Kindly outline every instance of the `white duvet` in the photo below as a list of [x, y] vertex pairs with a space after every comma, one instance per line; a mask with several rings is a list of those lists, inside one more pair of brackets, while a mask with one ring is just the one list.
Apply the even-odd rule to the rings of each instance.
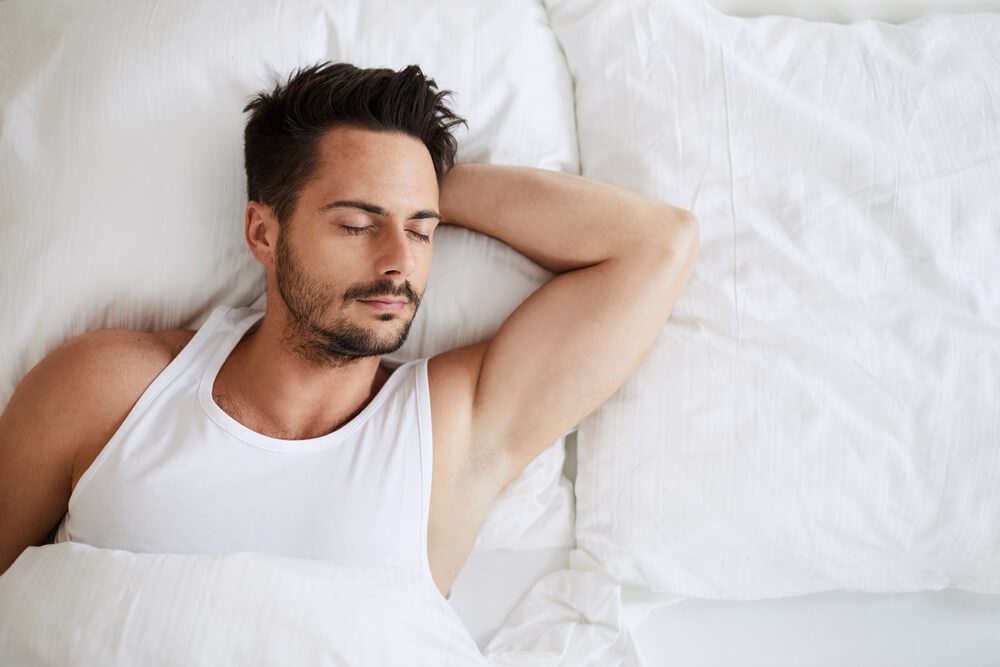
[[407, 571], [385, 566], [348, 566], [332, 562], [249, 553], [217, 555], [140, 554], [68, 542], [27, 549], [0, 579], [0, 664], [7, 666], [36, 665], [168, 666], [343, 665], [484, 665], [488, 664], [461, 620], [429, 580]]

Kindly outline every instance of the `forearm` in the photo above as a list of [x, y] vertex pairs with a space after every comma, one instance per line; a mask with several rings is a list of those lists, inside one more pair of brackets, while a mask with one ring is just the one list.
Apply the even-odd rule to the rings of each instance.
[[544, 268], [559, 273], [597, 264], [607, 259], [670, 243], [675, 237], [679, 244], [688, 231], [683, 210], [633, 191], [575, 175], [535, 168], [473, 163], [455, 165], [445, 176], [440, 187], [440, 209], [444, 224], [456, 224], [499, 239]]

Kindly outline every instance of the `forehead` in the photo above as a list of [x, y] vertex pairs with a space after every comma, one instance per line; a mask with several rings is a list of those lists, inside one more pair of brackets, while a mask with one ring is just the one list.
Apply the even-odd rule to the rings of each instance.
[[351, 126], [329, 129], [319, 140], [319, 158], [316, 171], [308, 187], [314, 196], [321, 199], [366, 198], [392, 210], [397, 204], [405, 206], [436, 206], [438, 201], [438, 184], [430, 153], [422, 141], [402, 133], [372, 131]]

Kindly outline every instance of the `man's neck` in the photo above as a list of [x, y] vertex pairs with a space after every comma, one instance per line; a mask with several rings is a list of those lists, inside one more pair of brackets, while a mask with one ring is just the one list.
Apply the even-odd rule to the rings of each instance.
[[283, 439], [309, 439], [332, 432], [358, 415], [378, 392], [392, 371], [381, 366], [381, 357], [368, 357], [346, 364], [333, 367], [315, 364], [297, 351], [295, 338], [290, 339], [279, 323], [266, 315], [241, 338], [221, 367], [213, 389], [213, 396], [221, 406], [226, 403], [234, 418], [254, 422], [245, 425], [258, 431], [262, 429], [283, 434]]

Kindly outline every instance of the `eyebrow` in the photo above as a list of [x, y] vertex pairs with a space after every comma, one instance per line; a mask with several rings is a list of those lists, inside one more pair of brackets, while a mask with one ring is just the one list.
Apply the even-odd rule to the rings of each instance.
[[[319, 211], [326, 211], [338, 208], [355, 208], [363, 210], [370, 213], [386, 217], [390, 215], [387, 210], [377, 205], [362, 201], [346, 200], [339, 200], [320, 207]], [[412, 213], [408, 219], [418, 219], [435, 218], [440, 224], [441, 218], [440, 214], [432, 210], [420, 210]]]

